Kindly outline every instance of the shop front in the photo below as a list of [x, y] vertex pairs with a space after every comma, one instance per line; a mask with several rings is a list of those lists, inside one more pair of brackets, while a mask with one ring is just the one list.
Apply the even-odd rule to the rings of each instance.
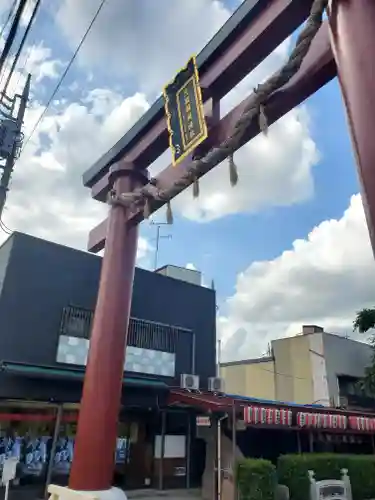
[[[225, 459], [227, 463], [233, 463], [239, 451], [245, 457], [263, 458], [276, 462], [280, 455], [291, 453], [326, 452], [341, 453], [367, 454], [375, 453], [374, 439], [375, 435], [375, 414], [367, 414], [359, 412], [348, 412], [343, 410], [315, 405], [308, 406], [269, 401], [265, 402], [251, 398], [207, 393], [194, 394], [172, 389], [169, 400], [174, 404], [189, 405], [210, 416], [210, 425], [215, 429], [216, 448], [218, 444], [217, 428], [218, 422], [222, 418], [222, 439], [228, 439], [232, 441], [231, 452], [233, 457]], [[212, 465], [216, 467], [216, 462]]]

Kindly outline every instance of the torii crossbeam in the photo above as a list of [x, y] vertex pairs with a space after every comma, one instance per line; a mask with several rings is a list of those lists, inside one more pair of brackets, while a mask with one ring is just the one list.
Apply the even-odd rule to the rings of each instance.
[[[129, 319], [135, 264], [139, 223], [145, 215], [145, 205], [134, 203], [130, 206], [114, 203], [111, 207], [108, 219], [90, 232], [89, 250], [96, 252], [105, 247], [97, 304], [94, 319], [69, 486], [75, 490], [108, 492], [112, 484], [118, 413], [120, 405], [127, 330]], [[363, 198], [372, 245], [375, 249], [375, 142], [373, 138], [375, 124], [375, 0], [329, 0], [328, 20], [323, 23], [311, 44], [300, 68], [288, 82], [269, 95], [263, 103], [268, 122], [272, 123], [306, 99], [338, 74], [362, 186]], [[198, 57], [198, 62], [209, 128], [209, 136], [201, 151], [215, 149], [231, 134], [242, 114], [255, 99], [251, 95], [220, 121], [218, 114], [220, 99], [265, 58], [308, 17], [314, 0], [246, 0], [222, 29]], [[168, 137], [162, 102], [160, 98], [136, 125], [101, 159], [84, 176], [84, 185], [92, 189], [92, 196], [99, 201], [105, 201], [111, 188], [119, 195], [137, 190], [146, 185], [142, 192], [143, 201], [149, 203], [147, 214], [159, 208], [169, 197], [146, 197], [148, 181], [147, 167], [168, 148]], [[176, 167], [167, 167], [156, 179], [160, 192], [176, 194], [174, 188], [191, 166], [191, 157]], [[232, 149], [237, 149], [259, 133], [259, 123], [253, 119]], [[210, 170], [205, 167], [197, 173], [199, 177]]]

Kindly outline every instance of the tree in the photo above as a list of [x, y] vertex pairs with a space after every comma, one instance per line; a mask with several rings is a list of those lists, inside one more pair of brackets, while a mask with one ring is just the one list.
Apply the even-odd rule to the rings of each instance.
[[372, 309], [366, 308], [356, 313], [356, 317], [353, 323], [353, 327], [354, 331], [358, 331], [360, 333], [367, 333], [371, 329], [375, 328], [375, 308]]
[[[358, 332], [362, 334], [366, 333], [370, 330], [375, 328], [375, 308], [365, 308], [357, 312], [356, 317], [353, 323], [353, 330]], [[373, 350], [371, 362], [370, 366], [366, 367], [365, 372], [365, 377], [363, 381], [362, 388], [375, 395], [375, 335], [373, 334], [370, 340]]]

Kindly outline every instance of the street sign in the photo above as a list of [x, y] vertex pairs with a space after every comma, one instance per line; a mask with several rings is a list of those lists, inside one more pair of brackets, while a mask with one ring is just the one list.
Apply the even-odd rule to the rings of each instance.
[[199, 78], [195, 56], [192, 56], [185, 67], [179, 71], [174, 80], [165, 86], [163, 90], [165, 110], [167, 119], [167, 126], [169, 134], [169, 140], [172, 153], [172, 163], [174, 167], [179, 163], [187, 156], [201, 143], [207, 138], [207, 127], [205, 119]]
[[196, 425], [199, 427], [210, 427], [211, 425], [211, 420], [209, 416], [197, 416], [196, 419]]

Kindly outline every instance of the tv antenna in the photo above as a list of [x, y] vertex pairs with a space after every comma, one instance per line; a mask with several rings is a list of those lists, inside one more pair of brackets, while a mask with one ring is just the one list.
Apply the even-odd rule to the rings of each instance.
[[156, 241], [154, 257], [154, 269], [155, 271], [158, 267], [158, 261], [160, 242], [161, 239], [171, 239], [172, 235], [171, 234], [163, 235], [161, 233], [161, 228], [166, 225], [171, 225], [167, 222], [156, 222], [152, 220], [151, 219], [150, 224], [156, 227], [156, 236], [155, 241]]

